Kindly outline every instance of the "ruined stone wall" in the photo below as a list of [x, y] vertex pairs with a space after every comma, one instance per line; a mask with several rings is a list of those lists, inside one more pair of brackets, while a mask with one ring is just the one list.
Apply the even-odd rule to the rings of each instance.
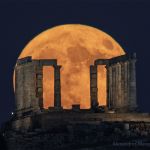
[[[150, 123], [144, 122], [99, 122], [97, 123], [96, 121], [92, 123], [86, 122], [67, 122], [63, 121], [58, 123], [53, 121], [54, 122], [49, 123], [49, 128], [43, 128], [45, 129], [39, 128], [35, 128], [31, 130], [25, 131], [19, 131], [10, 130], [6, 132], [4, 137], [7, 142], [8, 148], [10, 150], [46, 150], [51, 149], [55, 150], [62, 149], [70, 149], [68, 150], [74, 149], [78, 150], [89, 149], [93, 150], [98, 149], [111, 149], [109, 150], [115, 149], [119, 150], [131, 148], [131, 147], [119, 147], [114, 145], [114, 144], [121, 143], [126, 143], [143, 142], [140, 144], [149, 143], [150, 141]], [[146, 147], [145, 147], [138, 145], [134, 146], [136, 147], [132, 147], [135, 150], [145, 150]]]
[[60, 76], [60, 72], [61, 66], [57, 65], [57, 60], [55, 59], [45, 60], [47, 59], [39, 60], [32, 60], [32, 58], [30, 57], [24, 57], [26, 58], [19, 59], [15, 68], [15, 88], [16, 104], [16, 108], [17, 116], [26, 116], [30, 114], [30, 113], [42, 111], [40, 110], [43, 109], [43, 66], [53, 66], [54, 68], [54, 107], [61, 108], [61, 89]]
[[118, 58], [113, 58], [106, 67], [108, 75], [107, 78], [107, 85], [108, 91], [107, 89], [108, 99], [109, 99], [108, 102], [112, 104], [109, 104], [109, 108], [114, 109], [121, 111], [133, 111], [137, 108], [136, 93], [136, 70], [135, 66], [136, 58], [133, 53], [133, 55], [127, 57], [124, 60], [125, 56], [122, 56], [123, 58], [121, 61], [121, 55], [120, 57], [119, 55], [119, 60], [117, 61]]
[[[38, 61], [35, 62], [29, 61], [30, 62], [18, 63], [15, 69], [15, 78], [16, 76], [15, 83], [15, 93], [16, 105], [16, 109], [18, 116], [22, 116], [24, 112], [24, 116], [26, 112], [36, 111], [39, 110], [40, 104], [39, 104], [41, 99], [42, 102], [42, 96], [43, 92], [39, 90], [43, 89], [42, 88], [42, 76], [40, 73], [42, 72], [42, 67], [40, 66], [38, 66]], [[39, 75], [40, 74], [40, 77]]]
[[137, 106], [136, 95], [136, 69], [135, 65], [136, 59], [136, 55], [134, 54], [126, 55], [128, 54], [124, 55], [105, 60], [101, 59], [99, 59], [95, 60], [94, 65], [91, 65], [90, 68], [90, 88], [91, 104], [91, 108], [94, 108], [94, 103], [97, 104], [98, 104], [98, 100], [97, 93], [98, 92], [97, 85], [97, 66], [100, 65], [106, 65], [107, 75], [107, 102], [106, 104], [108, 109], [112, 110], [111, 109], [122, 112], [132, 111], [136, 110]]
[[13, 121], [12, 122], [12, 128], [15, 130], [19, 130], [17, 129], [23, 130], [27, 130], [33, 128], [38, 128], [47, 129], [47, 130], [51, 128], [60, 124], [67, 123], [85, 123], [94, 124], [99, 123], [103, 121], [112, 122], [150, 122], [150, 114], [142, 113], [113, 113], [115, 114], [101, 113], [83, 112], [76, 112], [70, 111], [64, 112], [63, 110], [61, 111], [55, 111], [45, 112], [31, 116], [28, 116], [17, 119]]
[[36, 72], [35, 64], [34, 64], [30, 62], [22, 65], [18, 65], [15, 70], [16, 74], [16, 83], [15, 81], [16, 85], [15, 88], [16, 104], [16, 109], [19, 110], [23, 109], [27, 109], [31, 108], [34, 104], [32, 103], [36, 100], [35, 89], [35, 70]]
[[32, 128], [32, 117], [31, 116], [27, 116], [22, 118], [16, 119], [16, 120], [12, 122], [11, 127], [12, 129], [17, 131], [30, 130], [28, 129]]

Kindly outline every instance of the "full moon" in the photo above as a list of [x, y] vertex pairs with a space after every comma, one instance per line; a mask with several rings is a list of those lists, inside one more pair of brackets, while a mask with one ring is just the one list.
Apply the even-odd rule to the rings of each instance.
[[[104, 32], [98, 29], [86, 25], [74, 24], [70, 24], [66, 25], [62, 25], [51, 28], [43, 32], [38, 35], [27, 44], [20, 54], [19, 59], [28, 56], [32, 56], [33, 59], [57, 59], [58, 64], [62, 66], [61, 71], [61, 94], [62, 106], [67, 109], [71, 108], [72, 104], [80, 104], [81, 108], [90, 108], [90, 72], [89, 74], [90, 66], [93, 64], [95, 59], [106, 59], [125, 54], [123, 48], [110, 36]], [[44, 77], [43, 81], [43, 85], [44, 93], [43, 91], [44, 103], [44, 107], [47, 108], [53, 105], [54, 97], [54, 88], [53, 75], [54, 73], [51, 67], [45, 67], [43, 70]], [[100, 105], [106, 105], [106, 71], [105, 66], [100, 66], [98, 69], [98, 97]]]

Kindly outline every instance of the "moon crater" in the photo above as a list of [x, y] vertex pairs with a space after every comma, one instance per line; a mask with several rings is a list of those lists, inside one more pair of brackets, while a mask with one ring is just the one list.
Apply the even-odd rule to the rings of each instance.
[[112, 42], [110, 40], [106, 39], [103, 40], [103, 45], [110, 50], [113, 50], [114, 47]]

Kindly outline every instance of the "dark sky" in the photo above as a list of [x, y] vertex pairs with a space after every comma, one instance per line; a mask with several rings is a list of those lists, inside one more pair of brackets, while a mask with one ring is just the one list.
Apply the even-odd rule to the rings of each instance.
[[51, 0], [47, 1], [41, 0], [42, 1], [30, 0], [22, 0], [21, 2], [13, 1], [13, 0], [9, 2], [5, 0], [5, 2], [0, 2], [0, 49], [1, 53], [0, 62], [0, 107], [0, 123], [1, 123], [9, 119], [11, 113], [14, 109], [14, 98], [12, 78], [13, 74], [13, 70], [17, 59], [21, 51], [28, 42], [35, 36], [41, 32], [47, 29], [57, 25], [72, 23], [83, 24], [93, 26], [102, 30], [109, 34], [118, 41], [123, 48], [128, 52], [136, 52], [138, 57], [137, 66], [137, 93], [138, 103], [141, 109], [146, 112], [150, 110], [150, 101], [149, 97], [150, 91], [150, 49], [150, 3], [145, 0], [74, 0], [70, 1], [60, 0]]

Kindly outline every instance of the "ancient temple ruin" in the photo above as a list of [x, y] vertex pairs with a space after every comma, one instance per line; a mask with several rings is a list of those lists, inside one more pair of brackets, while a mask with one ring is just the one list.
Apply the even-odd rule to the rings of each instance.
[[[98, 100], [97, 73], [97, 69], [98, 65], [105, 65], [107, 74], [107, 102], [106, 106], [107, 110], [113, 110], [121, 112], [129, 112], [134, 110], [137, 108], [136, 97], [136, 68], [135, 70], [136, 54], [128, 54], [120, 56], [109, 59], [98, 59], [94, 61], [94, 65], [89, 66], [90, 72], [90, 87], [91, 107], [91, 111], [99, 108]], [[54, 108], [58, 110], [62, 110], [61, 101], [61, 91], [60, 72], [61, 66], [57, 64], [57, 59], [42, 59], [38, 60], [33, 58], [29, 56], [18, 60], [15, 69], [15, 85], [16, 107], [16, 112], [17, 116], [25, 116], [33, 112], [40, 112], [43, 108], [43, 66], [54, 66]]]
[[[128, 140], [143, 139], [149, 142], [150, 136], [150, 113], [141, 113], [137, 111], [136, 92], [136, 67], [135, 69], [136, 58], [136, 54], [127, 54], [109, 59], [100, 59], [94, 60], [94, 63], [89, 67], [90, 77], [90, 99], [91, 105], [90, 109], [80, 109], [79, 105], [73, 105], [72, 109], [68, 110], [64, 109], [61, 105], [61, 74], [60, 72], [61, 66], [57, 64], [57, 60], [53, 59], [47, 60], [43, 59], [37, 60], [30, 57], [26, 57], [18, 60], [15, 69], [15, 85], [16, 109], [12, 117], [3, 130], [3, 134], [8, 144], [9, 150], [23, 150], [30, 149], [34, 150], [61, 149], [71, 149], [76, 146], [80, 145], [81, 147], [86, 146], [86, 148], [97, 145], [97, 144], [102, 145], [103, 150], [103, 144], [111, 146], [114, 140], [130, 142]], [[43, 66], [54, 66], [54, 105], [52, 108], [44, 109], [43, 104]], [[105, 65], [106, 69], [107, 95], [107, 102], [105, 108], [99, 105], [100, 100], [98, 100], [98, 65]]]
[[19, 59], [17, 62], [17, 64], [15, 70], [15, 90], [16, 106], [16, 110], [18, 115], [25, 115], [31, 112], [35, 112], [40, 111], [43, 107], [43, 66], [53, 66], [54, 68], [54, 93], [54, 107], [57, 108], [61, 108], [61, 94], [60, 75], [60, 70], [61, 66], [59, 65], [57, 65], [57, 61], [56, 59], [44, 60], [32, 60], [32, 57], [24, 57], [26, 58]]
[[98, 105], [98, 97], [97, 78], [97, 66], [100, 65], [104, 65], [106, 66], [107, 78], [107, 105], [106, 103], [107, 108], [111, 110], [112, 109], [120, 111], [132, 111], [136, 109], [137, 108], [136, 95], [136, 70], [135, 66], [136, 60], [136, 55], [135, 53], [133, 54], [128, 54], [120, 56], [110, 59], [99, 59], [95, 60], [94, 65], [91, 65], [90, 68], [90, 88], [91, 104], [91, 108], [96, 108]]

